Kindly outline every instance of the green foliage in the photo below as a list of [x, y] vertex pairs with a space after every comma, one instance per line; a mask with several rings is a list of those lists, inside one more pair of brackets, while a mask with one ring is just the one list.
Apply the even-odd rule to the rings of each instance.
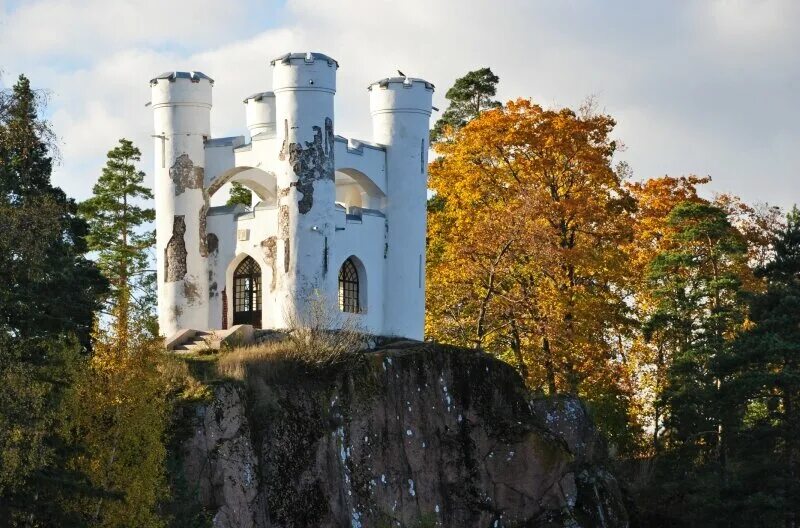
[[661, 449], [656, 459], [656, 472], [650, 486], [639, 497], [648, 526], [795, 526], [800, 516], [800, 456], [800, 415], [796, 409], [800, 393], [800, 213], [795, 209], [789, 214], [786, 226], [775, 233], [773, 258], [758, 273], [766, 282], [766, 291], [750, 295], [750, 302], [744, 304], [742, 276], [746, 247], [724, 213], [711, 205], [680, 203], [668, 219], [678, 227], [675, 238], [678, 244], [655, 259], [650, 271], [660, 304], [648, 328], [651, 338], [660, 340], [673, 356], [662, 398], [667, 412]]
[[96, 332], [93, 353], [83, 374], [74, 386], [66, 403], [70, 419], [64, 428], [64, 436], [71, 446], [68, 467], [85, 476], [86, 485], [96, 491], [63, 498], [66, 509], [93, 526], [114, 527], [136, 526], [147, 527], [163, 526], [163, 521], [158, 514], [157, 505], [167, 497], [165, 474], [166, 449], [164, 443], [169, 409], [166, 395], [170, 388], [160, 370], [160, 352], [158, 344], [139, 334], [133, 334], [125, 344], [114, 336]]
[[454, 85], [447, 91], [445, 96], [450, 102], [449, 106], [444, 112], [431, 131], [431, 142], [443, 140], [447, 128], [458, 130], [485, 110], [500, 107], [501, 103], [492, 99], [496, 94], [496, 88], [500, 78], [492, 72], [490, 68], [485, 67], [468, 73], [455, 81]]
[[69, 418], [64, 404], [69, 395], [69, 388], [81, 374], [84, 361], [79, 343], [52, 339], [35, 339], [23, 340], [0, 332], [0, 525], [36, 526], [42, 523], [53, 525], [69, 525], [69, 516], [59, 508], [56, 499], [62, 491], [80, 488], [80, 477], [65, 469], [67, 452], [59, 427]]
[[750, 305], [751, 327], [737, 339], [731, 354], [719, 363], [721, 375], [725, 381], [723, 387], [724, 407], [736, 413], [730, 427], [730, 441], [731, 477], [726, 487], [727, 508], [735, 512], [739, 521], [754, 526], [793, 526], [800, 520], [800, 382], [800, 211], [795, 207], [788, 215], [785, 228], [776, 233], [774, 240], [774, 258], [758, 271], [767, 281], [767, 290], [751, 298]]
[[659, 254], [651, 264], [649, 278], [657, 304], [656, 309], [646, 326], [647, 334], [669, 352], [672, 360], [662, 398], [669, 415], [665, 424], [665, 440], [675, 446], [691, 451], [691, 456], [701, 456], [707, 459], [720, 458], [719, 430], [722, 418], [717, 398], [719, 374], [716, 370], [717, 363], [730, 349], [731, 337], [744, 320], [746, 311], [741, 299], [742, 277], [748, 270], [746, 263], [747, 247], [740, 234], [730, 223], [725, 212], [709, 203], [682, 202], [673, 209], [668, 218], [668, 224], [674, 228], [673, 247]]
[[154, 324], [153, 270], [147, 270], [148, 258], [147, 250], [154, 244], [154, 232], [142, 230], [142, 226], [155, 220], [155, 210], [137, 205], [143, 200], [151, 200], [153, 196], [151, 190], [142, 184], [145, 174], [135, 168], [141, 157], [141, 153], [130, 140], [120, 138], [118, 146], [108, 152], [106, 165], [93, 189], [93, 197], [80, 204], [80, 212], [89, 224], [87, 239], [89, 249], [98, 253], [98, 265], [111, 284], [108, 301], [109, 311], [115, 319], [114, 324], [120, 338], [127, 334], [132, 318], [139, 318], [151, 331]]
[[241, 204], [250, 207], [252, 203], [252, 191], [240, 183], [234, 181], [231, 185], [230, 193], [226, 205], [232, 205]]
[[83, 489], [81, 477], [65, 467], [69, 452], [59, 428], [71, 418], [65, 411], [65, 404], [72, 386], [84, 367], [93, 316], [107, 285], [96, 266], [85, 258], [87, 225], [78, 217], [76, 204], [50, 182], [54, 136], [47, 122], [38, 117], [45, 101], [42, 94], [33, 90], [27, 78], [21, 76], [11, 91], [0, 91], [0, 524], [15, 526], [74, 526], [74, 518], [61, 507], [58, 498], [61, 494]]
[[99, 306], [98, 299], [106, 287], [106, 283], [93, 263], [85, 258], [87, 225], [77, 214], [77, 206], [61, 190], [50, 183], [52, 160], [50, 156], [52, 134], [46, 122], [37, 117], [44, 100], [31, 87], [27, 78], [21, 76], [11, 92], [3, 93], [0, 115], [0, 330], [25, 339], [76, 334], [84, 346], [88, 346], [93, 314]]

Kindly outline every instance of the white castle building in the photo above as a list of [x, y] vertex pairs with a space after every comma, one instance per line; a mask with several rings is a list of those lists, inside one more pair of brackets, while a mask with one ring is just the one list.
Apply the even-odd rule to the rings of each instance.
[[[351, 312], [365, 331], [378, 335], [391, 335], [422, 339], [424, 315], [427, 156], [433, 85], [422, 79], [390, 76], [368, 87], [373, 127], [372, 141], [349, 139], [334, 134], [334, 100], [338, 62], [321, 53], [289, 53], [272, 61], [274, 91], [255, 94], [243, 100], [249, 139], [244, 136], [214, 138], [210, 136], [213, 79], [199, 72], [168, 72], [151, 79], [155, 145], [155, 182], [158, 276], [158, 309], [161, 332], [168, 337], [186, 330], [218, 330], [245, 323], [257, 328], [285, 328], [290, 320], [305, 320], [311, 297], [322, 298], [343, 312]], [[253, 205], [210, 207], [210, 198], [227, 182], [239, 182], [253, 191]]]

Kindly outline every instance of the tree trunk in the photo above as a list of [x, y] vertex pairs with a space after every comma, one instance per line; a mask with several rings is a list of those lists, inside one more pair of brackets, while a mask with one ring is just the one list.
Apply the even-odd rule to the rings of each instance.
[[511, 330], [512, 336], [511, 346], [518, 364], [518, 368], [521, 376], [527, 385], [529, 375], [529, 371], [528, 369], [521, 351], [521, 340], [518, 328], [515, 320], [512, 319], [511, 324]]
[[555, 373], [555, 368], [552, 356], [551, 355], [551, 350], [549, 340], [546, 336], [542, 341], [542, 345], [545, 361], [545, 367], [549, 393], [552, 397], [557, 394], [557, 389]]

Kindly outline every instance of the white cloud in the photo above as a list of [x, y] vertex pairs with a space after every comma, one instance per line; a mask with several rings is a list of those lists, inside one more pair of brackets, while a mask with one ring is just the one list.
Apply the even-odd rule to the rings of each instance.
[[213, 0], [35, 0], [21, 3], [18, 8], [0, 19], [0, 47], [5, 53], [33, 57], [67, 57], [72, 60], [97, 58], [130, 46], [158, 48], [167, 45], [179, 46], [216, 45], [237, 37], [243, 31], [251, 30], [259, 19], [265, 21], [276, 9], [266, 2], [229, 2]]
[[577, 106], [588, 94], [598, 95], [601, 106], [619, 120], [618, 134], [629, 147], [622, 157], [630, 161], [638, 177], [689, 172], [712, 175], [717, 190], [738, 192], [751, 201], [770, 199], [786, 206], [795, 198], [785, 192], [798, 178], [798, 155], [790, 153], [800, 141], [798, 93], [800, 86], [800, 38], [795, 30], [800, 20], [800, 5], [792, 0], [737, 0], [687, 3], [581, 0], [560, 2], [515, 0], [492, 4], [481, 0], [438, 1], [342, 0], [335, 2], [291, 0], [283, 8], [247, 1], [198, 0], [121, 2], [38, 0], [9, 12], [0, 28], [0, 65], [9, 73], [29, 72], [36, 84], [54, 90], [52, 121], [64, 142], [64, 163], [56, 173], [55, 182], [77, 197], [87, 196], [109, 150], [120, 136], [134, 139], [145, 154], [144, 169], [149, 172], [152, 161], [151, 112], [142, 105], [149, 99], [148, 79], [163, 70], [196, 69], [215, 77], [212, 131], [215, 135], [244, 134], [243, 96], [269, 88], [272, 81], [268, 60], [288, 51], [322, 51], [339, 60], [336, 133], [365, 138], [370, 137], [367, 84], [400, 70], [436, 83], [435, 105], [445, 108], [444, 93], [455, 78], [472, 69], [489, 65], [501, 78], [499, 98], [532, 97], [543, 104]]

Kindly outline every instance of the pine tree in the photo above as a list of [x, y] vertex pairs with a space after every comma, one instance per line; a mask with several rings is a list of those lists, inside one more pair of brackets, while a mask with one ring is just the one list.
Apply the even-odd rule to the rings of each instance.
[[46, 122], [37, 116], [43, 102], [26, 77], [21, 76], [12, 91], [3, 97], [3, 111], [0, 115], [0, 328], [19, 338], [75, 335], [88, 347], [93, 315], [106, 284], [94, 264], [85, 258], [87, 225], [77, 214], [77, 205], [59, 189], [51, 185], [52, 160], [50, 155], [53, 135]]
[[468, 73], [455, 81], [454, 85], [447, 91], [445, 96], [450, 102], [449, 106], [443, 113], [441, 117], [435, 124], [431, 132], [431, 142], [442, 140], [445, 130], [449, 127], [453, 130], [458, 130], [485, 110], [500, 107], [501, 103], [492, 99], [496, 94], [496, 88], [500, 78], [492, 72], [490, 68], [485, 67]]
[[95, 265], [84, 257], [87, 225], [76, 214], [78, 207], [51, 183], [53, 136], [46, 121], [39, 117], [44, 101], [40, 94], [32, 89], [27, 78], [21, 76], [11, 91], [0, 92], [0, 525], [74, 525], [51, 497], [59, 490], [75, 484], [77, 480], [65, 466], [66, 455], [62, 436], [57, 433], [60, 425], [70, 418], [63, 413], [64, 403], [89, 347], [89, 337], [94, 313], [105, 290], [105, 282]]
[[228, 205], [232, 205], [241, 204], [250, 207], [252, 203], [252, 192], [242, 184], [234, 181], [231, 186], [229, 198], [226, 203]]
[[142, 232], [142, 225], [154, 221], [155, 213], [152, 208], [143, 208], [137, 202], [153, 199], [152, 191], [142, 184], [145, 174], [135, 167], [141, 158], [141, 153], [130, 140], [120, 138], [118, 146], [108, 152], [106, 165], [93, 189], [94, 196], [80, 205], [80, 213], [88, 221], [90, 228], [87, 238], [90, 249], [99, 253], [98, 265], [111, 284], [109, 303], [110, 312], [114, 320], [113, 326], [123, 348], [129, 332], [130, 322], [135, 306], [134, 288], [142, 283], [142, 278], [147, 272], [147, 251], [154, 243], [153, 231]]
[[735, 511], [739, 522], [752, 526], [781, 526], [795, 528], [800, 524], [800, 400], [800, 211], [795, 207], [788, 215], [785, 227], [776, 233], [773, 243], [774, 258], [758, 271], [767, 281], [766, 291], [753, 297], [750, 303], [750, 328], [737, 339], [732, 355], [720, 364], [721, 375], [726, 381], [723, 387], [726, 408], [737, 410], [739, 414], [732, 440], [731, 455], [736, 468], [728, 490], [729, 510]]
[[727, 526], [723, 495], [730, 476], [730, 441], [733, 411], [723, 396], [720, 364], [730, 356], [734, 336], [745, 321], [746, 307], [742, 301], [742, 286], [750, 270], [747, 265], [747, 246], [743, 236], [731, 224], [725, 211], [709, 203], [687, 201], [677, 204], [669, 214], [667, 224], [672, 229], [665, 249], [650, 264], [649, 277], [656, 308], [645, 329], [649, 339], [657, 341], [670, 357], [665, 386], [660, 397], [665, 413], [657, 487], [658, 502], [664, 514], [672, 515], [674, 524], [713, 526]]

